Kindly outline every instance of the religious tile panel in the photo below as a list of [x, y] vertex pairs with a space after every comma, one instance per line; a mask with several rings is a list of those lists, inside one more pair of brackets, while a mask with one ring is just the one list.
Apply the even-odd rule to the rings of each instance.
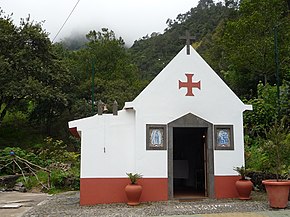
[[167, 148], [166, 129], [166, 125], [147, 124], [146, 125], [146, 150], [166, 150]]
[[215, 150], [234, 150], [234, 140], [233, 129], [233, 125], [215, 125], [214, 128], [214, 138]]

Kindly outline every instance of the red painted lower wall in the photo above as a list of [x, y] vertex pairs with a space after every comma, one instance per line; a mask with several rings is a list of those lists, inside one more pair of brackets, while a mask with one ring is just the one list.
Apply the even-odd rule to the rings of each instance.
[[[127, 202], [127, 200], [124, 189], [129, 182], [128, 178], [81, 178], [80, 183], [80, 205], [90, 205], [106, 203], [120, 203]], [[143, 187], [143, 191], [140, 200], [141, 202], [150, 201], [161, 201], [168, 200], [168, 178], [144, 178], [137, 181]]]
[[[124, 189], [129, 182], [128, 178], [81, 178], [80, 183], [80, 205], [89, 205], [109, 203], [123, 203], [127, 202], [127, 200]], [[168, 178], [144, 178], [137, 181], [143, 187], [143, 191], [140, 200], [141, 202], [152, 201], [164, 201], [168, 200]], [[238, 195], [235, 187], [235, 183], [239, 178], [239, 176], [215, 176], [214, 180], [215, 198], [221, 199], [222, 198], [234, 198], [238, 197]]]
[[226, 198], [234, 198], [238, 197], [238, 194], [235, 186], [235, 182], [241, 177], [237, 176], [215, 176], [214, 179], [215, 196], [217, 199]]

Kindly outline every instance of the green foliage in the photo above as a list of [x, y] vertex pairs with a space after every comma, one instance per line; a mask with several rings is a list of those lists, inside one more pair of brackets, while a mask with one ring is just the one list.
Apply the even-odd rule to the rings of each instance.
[[264, 151], [262, 147], [262, 142], [264, 141], [260, 141], [251, 145], [245, 145], [245, 150], [246, 162], [247, 168], [252, 171], [268, 171], [269, 169], [267, 162], [268, 162], [268, 157]]
[[[45, 190], [42, 185], [47, 186], [48, 177], [48, 173], [44, 171], [39, 171], [35, 174], [37, 174], [38, 179], [34, 176], [33, 175], [29, 176], [26, 176], [25, 179], [22, 177], [18, 178], [17, 182], [22, 182], [27, 189], [30, 190], [34, 188], [34, 189], [36, 188], [43, 191], [44, 190]], [[40, 183], [42, 183], [43, 184], [41, 185]]]
[[43, 141], [43, 136], [39, 133], [39, 129], [32, 127], [29, 121], [29, 115], [26, 113], [22, 111], [18, 110], [13, 110], [15, 111], [8, 111], [6, 114], [0, 127], [0, 148], [5, 148], [9, 143], [9, 146], [18, 146], [24, 148], [29, 148], [31, 144], [38, 143]]
[[256, 86], [261, 79], [264, 84], [268, 82], [272, 84], [276, 83], [276, 79], [275, 75], [276, 69], [274, 54], [274, 28], [277, 28], [279, 38], [278, 39], [278, 45], [281, 68], [282, 79], [285, 78], [286, 71], [289, 70], [289, 36], [290, 21], [288, 15], [288, 9], [286, 1], [276, 0], [245, 0], [240, 2], [239, 15], [237, 18], [227, 22], [222, 37], [222, 43], [223, 60], [226, 66], [224, 69], [223, 75], [226, 80], [238, 95], [243, 95], [251, 98], [256, 91]]
[[275, 173], [278, 180], [279, 175], [282, 175], [286, 173], [288, 175], [289, 171], [290, 161], [289, 157], [290, 155], [290, 132], [288, 127], [284, 125], [284, 121], [283, 120], [280, 122], [275, 122], [275, 123], [266, 134], [266, 139], [263, 145], [263, 150], [267, 156], [268, 157], [268, 161], [267, 162], [269, 167], [271, 171]]
[[44, 171], [39, 171], [36, 173], [37, 177], [33, 175], [27, 176], [26, 176], [25, 180], [22, 176], [16, 181], [18, 182], [22, 182], [28, 190], [37, 189], [40, 191], [42, 191], [50, 193], [56, 193], [64, 191], [73, 190], [79, 190], [79, 183], [80, 179], [79, 173], [80, 175], [79, 167], [74, 167], [67, 171], [66, 171], [59, 169], [53, 169], [51, 173], [50, 174], [50, 187], [48, 190], [48, 173]]
[[247, 171], [245, 167], [243, 166], [239, 167], [234, 167], [233, 170], [237, 172], [239, 172], [237, 173], [241, 176], [241, 180], [246, 180]]
[[69, 152], [67, 149], [67, 145], [61, 140], [56, 140], [52, 138], [49, 137], [44, 140], [44, 144], [36, 144], [34, 147], [35, 151], [34, 151], [39, 157], [45, 165], [43, 166], [49, 166], [51, 163], [56, 162], [70, 163], [74, 163], [79, 161], [80, 154], [75, 152]]
[[260, 136], [264, 136], [266, 131], [267, 132], [277, 118], [277, 96], [276, 91], [277, 91], [276, 87], [268, 84], [264, 86], [262, 83], [259, 83], [257, 88], [258, 90], [258, 98], [253, 98], [249, 100], [245, 100], [245, 104], [251, 104], [253, 107], [253, 111], [249, 111], [244, 114], [244, 118], [246, 133], [252, 137]]
[[[67, 190], [75, 190], [79, 189], [80, 166], [80, 162], [79, 160], [80, 154], [75, 152], [71, 152], [67, 150], [67, 145], [63, 141], [50, 138], [46, 138], [43, 144], [35, 144], [32, 150], [24, 150], [18, 147], [7, 147], [1, 151], [0, 160], [0, 175], [11, 174], [17, 173], [21, 174], [19, 167], [14, 165], [14, 163], [11, 163], [14, 157], [10, 155], [10, 151], [13, 150], [16, 156], [27, 160], [32, 163], [46, 168], [51, 171], [51, 188], [48, 190], [52, 192], [66, 189]], [[43, 185], [47, 186], [48, 180], [48, 172], [40, 170], [36, 167], [37, 171], [36, 173], [39, 180], [32, 174], [24, 179], [23, 177], [19, 180], [26, 184], [24, 185], [29, 189], [36, 187], [36, 188], [44, 190]], [[32, 172], [21, 162], [17, 161], [17, 158], [14, 160], [16, 160], [24, 173], [28, 174]], [[42, 184], [38, 183], [41, 182]]]
[[[276, 150], [272, 148], [277, 145], [285, 148], [281, 149], [279, 147], [281, 154], [281, 158], [286, 159], [290, 155], [289, 146], [290, 142], [286, 142], [287, 134], [287, 129], [289, 126], [289, 92], [289, 84], [285, 80], [283, 84], [280, 88], [280, 116], [283, 117], [283, 127], [279, 125], [278, 109], [277, 96], [277, 87], [275, 86], [259, 84], [257, 88], [258, 92], [258, 96], [245, 102], [253, 105], [253, 111], [249, 111], [244, 114], [245, 132], [246, 133], [245, 140], [246, 166], [249, 168], [256, 171], [263, 171], [272, 172], [277, 171], [277, 165], [275, 167], [276, 157], [271, 157], [269, 150]], [[290, 165], [289, 159], [288, 161], [281, 160], [285, 162], [282, 163], [279, 173], [285, 173]], [[269, 142], [278, 138], [281, 142]], [[282, 131], [286, 130], [286, 132]], [[284, 172], [280, 171], [284, 170]]]
[[[0, 151], [0, 176], [2, 175], [6, 175], [17, 174], [15, 173], [21, 174], [21, 171], [19, 167], [14, 163], [13, 162], [14, 157], [12, 156], [10, 156], [10, 152], [13, 151], [14, 151], [15, 155], [20, 156], [18, 157], [24, 158], [31, 162], [35, 164], [39, 164], [42, 162], [40, 158], [34, 153], [28, 150], [25, 150], [18, 147], [7, 147], [1, 150]], [[20, 167], [22, 167], [24, 172], [28, 172], [27, 166], [19, 163]]]
[[142, 178], [142, 175], [138, 173], [132, 174], [134, 173], [126, 173], [130, 180], [131, 184], [137, 184], [138, 179]]
[[1, 150], [0, 158], [6, 158], [10, 160], [11, 159], [10, 155], [10, 151], [13, 150], [17, 156], [21, 157], [22, 158], [24, 157], [31, 162], [37, 164], [39, 162], [39, 158], [36, 154], [31, 151], [22, 149], [23, 148], [17, 147], [7, 147]]
[[[111, 106], [115, 99], [122, 108], [126, 101], [132, 101], [145, 86], [147, 82], [139, 79], [138, 69], [131, 61], [128, 52], [124, 46], [124, 42], [121, 38], [117, 39], [113, 31], [103, 28], [101, 32], [90, 31], [87, 35], [88, 42], [85, 47], [71, 54], [72, 63], [69, 69], [76, 73], [79, 80], [79, 85], [75, 88], [74, 93], [75, 102], [72, 106], [71, 112], [73, 113], [75, 118], [86, 117], [84, 116], [92, 115], [92, 102], [93, 100], [95, 105], [97, 101], [101, 100]], [[92, 95], [94, 92], [94, 99], [92, 100]]]
[[276, 177], [280, 177], [282, 175], [287, 175], [289, 171], [290, 167], [290, 161], [289, 157], [290, 155], [290, 135], [289, 128], [285, 124], [285, 118], [280, 122], [276, 121], [269, 127], [268, 131], [265, 131], [265, 138], [259, 137], [251, 139], [249, 136], [246, 136], [245, 150], [246, 158], [246, 164], [248, 168], [255, 171], [259, 171], [276, 174]]
[[[246, 134], [253, 138], [259, 136], [265, 137], [265, 132], [269, 131], [269, 130], [275, 122], [277, 120], [278, 116], [277, 87], [269, 84], [264, 85], [260, 82], [257, 87], [258, 93], [257, 98], [253, 98], [249, 100], [245, 100], [245, 103], [253, 105], [253, 111], [249, 111], [244, 114], [244, 118]], [[280, 117], [285, 116], [285, 124], [289, 126], [290, 121], [289, 117], [290, 111], [289, 91], [290, 89], [289, 82], [285, 81], [280, 88]]]
[[68, 105], [68, 100], [67, 87], [71, 87], [72, 82], [72, 78], [70, 73], [60, 59], [46, 33], [42, 28], [42, 23], [31, 21], [29, 17], [26, 19], [22, 19], [19, 26], [14, 25], [10, 16], [6, 16], [0, 11], [0, 64], [1, 68], [0, 75], [0, 107], [0, 128], [5, 117], [8, 113], [13, 114], [21, 111], [29, 124], [37, 124], [38, 129], [45, 129], [48, 135], [51, 133], [52, 123], [60, 117]]
[[80, 172], [75, 166], [74, 168], [68, 171], [65, 171], [58, 169], [53, 170], [51, 174], [51, 186], [52, 184], [50, 191], [51, 192], [58, 190], [79, 190], [80, 174], [79, 176]]

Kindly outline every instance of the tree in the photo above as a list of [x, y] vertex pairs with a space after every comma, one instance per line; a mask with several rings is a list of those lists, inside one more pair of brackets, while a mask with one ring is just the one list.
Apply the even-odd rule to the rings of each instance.
[[[244, 118], [245, 126], [245, 130], [246, 134], [250, 136], [251, 138], [255, 138], [260, 137], [265, 138], [265, 133], [269, 131], [274, 124], [279, 121], [278, 117], [278, 113], [277, 90], [276, 86], [272, 86], [269, 84], [264, 85], [260, 82], [257, 87], [258, 96], [253, 98], [249, 100], [245, 100], [245, 103], [253, 105], [253, 111], [249, 111], [245, 113]], [[284, 125], [288, 127], [290, 126], [290, 120], [289, 116], [290, 112], [290, 87], [289, 82], [285, 82], [281, 85], [280, 100], [280, 104], [281, 108], [280, 115], [283, 119]]]
[[288, 9], [286, 1], [276, 0], [242, 0], [240, 6], [238, 19], [233, 20], [226, 23], [226, 28], [222, 38], [224, 53], [223, 59], [226, 63], [227, 67], [224, 71], [223, 75], [238, 95], [249, 95], [249, 90], [253, 90], [252, 93], [256, 92], [255, 88], [259, 81], [263, 81], [264, 84], [268, 82], [272, 84], [276, 83], [275, 70], [274, 45], [274, 29], [279, 28], [279, 54], [283, 79], [289, 68], [289, 53], [290, 37], [289, 32], [290, 24], [290, 20], [288, 16]]
[[[84, 48], [70, 54], [70, 57], [73, 62], [69, 68], [78, 79], [79, 83], [75, 89], [75, 95], [74, 97], [76, 100], [71, 112], [73, 113], [74, 118], [81, 118], [92, 114], [92, 109], [96, 106], [97, 101], [101, 100], [111, 106], [115, 99], [122, 108], [123, 104], [127, 101], [133, 100], [136, 95], [140, 92], [147, 82], [139, 79], [138, 69], [131, 61], [128, 52], [124, 46], [124, 42], [122, 38], [116, 38], [115, 33], [112, 31], [104, 28], [99, 31], [91, 30], [86, 36], [89, 41]], [[91, 107], [93, 102], [95, 106]]]
[[[25, 112], [28, 112], [28, 103], [34, 107], [29, 109], [33, 111], [30, 115], [46, 124], [49, 130], [52, 117], [58, 116], [60, 112], [67, 104], [67, 96], [63, 88], [70, 80], [70, 75], [59, 59], [56, 52], [54, 52], [53, 47], [47, 33], [42, 28], [42, 24], [31, 21], [29, 17], [26, 19], [22, 19], [19, 26], [14, 25], [10, 16], [5, 16], [2, 11], [0, 14], [0, 64], [1, 68], [0, 75], [0, 107], [0, 127], [7, 112], [21, 109]], [[26, 106], [19, 106], [26, 103]]]

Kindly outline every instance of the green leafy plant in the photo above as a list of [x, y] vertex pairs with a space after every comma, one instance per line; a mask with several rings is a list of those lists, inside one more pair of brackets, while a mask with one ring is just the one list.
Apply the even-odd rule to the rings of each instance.
[[131, 182], [131, 184], [137, 184], [137, 180], [143, 177], [142, 176], [142, 175], [138, 173], [132, 174], [134, 173], [126, 173], [129, 178]]
[[71, 152], [67, 150], [67, 145], [63, 140], [59, 140], [51, 138], [52, 137], [48, 137], [44, 140], [44, 144], [37, 144], [38, 147], [34, 151], [37, 155], [43, 162], [44, 166], [48, 166], [55, 162], [70, 163], [75, 163], [79, 161], [80, 154], [76, 152]]
[[266, 139], [264, 144], [263, 145], [263, 149], [265, 153], [268, 157], [268, 164], [271, 172], [274, 172], [276, 175], [277, 182], [278, 181], [284, 176], [285, 178], [288, 174], [290, 159], [289, 161], [290, 147], [290, 134], [289, 129], [288, 127], [284, 125], [284, 120], [283, 118], [280, 122], [276, 122], [271, 129], [267, 132], [266, 133]]
[[241, 177], [240, 181], [241, 180], [246, 180], [246, 178], [247, 172], [245, 167], [243, 166], [239, 167], [234, 167], [234, 169], [233, 170], [237, 172], [238, 172]]
[[[47, 191], [48, 183], [48, 173], [44, 171], [38, 171], [37, 173], [36, 171], [37, 178], [33, 175], [29, 176], [25, 176], [25, 180], [24, 177], [22, 177], [18, 178], [17, 182], [22, 182], [28, 190], [29, 190], [33, 189], [31, 188], [38, 189], [41, 191]], [[44, 187], [45, 186], [47, 187]]]
[[[65, 143], [61, 140], [56, 140], [52, 138], [47, 138], [44, 144], [38, 143], [34, 145], [35, 149], [25, 150], [19, 147], [7, 147], [0, 150], [0, 175], [6, 175], [18, 173], [19, 174], [23, 174], [18, 181], [22, 181], [27, 189], [38, 189], [42, 191], [46, 191], [52, 193], [67, 190], [79, 190], [80, 168], [79, 153], [68, 151]], [[27, 161], [36, 166], [31, 166], [34, 172], [32, 175], [30, 167], [27, 166]], [[50, 171], [50, 179], [49, 181], [47, 171]], [[10, 154], [13, 149], [15, 156]], [[40, 167], [45, 168], [43, 171]], [[14, 160], [18, 162], [16, 165]]]
[[267, 164], [268, 160], [268, 156], [264, 153], [262, 146], [262, 140], [260, 137], [261, 143], [259, 140], [257, 143], [257, 138], [254, 142], [254, 144], [249, 145], [245, 145], [245, 151], [246, 163], [248, 170], [255, 171], [266, 171], [268, 167]]

